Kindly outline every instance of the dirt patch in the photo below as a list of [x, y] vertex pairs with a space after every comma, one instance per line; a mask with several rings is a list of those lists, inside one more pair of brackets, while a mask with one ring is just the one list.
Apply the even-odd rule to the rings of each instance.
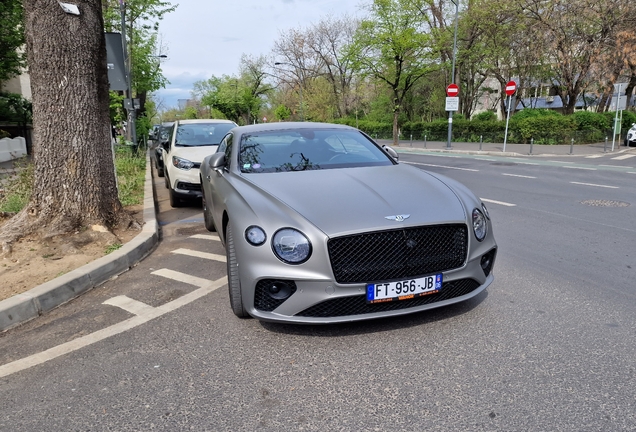
[[[141, 232], [140, 229], [116, 230], [112, 233], [89, 227], [71, 235], [61, 236], [44, 240], [26, 237], [13, 244], [10, 252], [0, 253], [0, 301], [17, 294], [25, 292], [39, 285], [76, 269], [105, 255], [131, 240]], [[143, 205], [125, 207], [125, 210], [138, 222], [139, 226], [143, 226]], [[0, 219], [0, 226], [8, 220]]]

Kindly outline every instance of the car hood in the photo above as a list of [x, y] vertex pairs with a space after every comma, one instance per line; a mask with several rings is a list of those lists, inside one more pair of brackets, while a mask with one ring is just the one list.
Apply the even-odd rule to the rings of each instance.
[[186, 159], [192, 162], [201, 163], [205, 157], [210, 155], [216, 152], [218, 145], [210, 145], [206, 146], [174, 146], [171, 153], [171, 156], [175, 156]]
[[[337, 169], [296, 172], [250, 174], [245, 176], [256, 187], [290, 207], [328, 235], [340, 235], [362, 231], [368, 231], [439, 223], [466, 222], [466, 212], [458, 197], [446, 184], [426, 172], [404, 164], [390, 166]], [[402, 221], [391, 220], [386, 217], [410, 215]]]

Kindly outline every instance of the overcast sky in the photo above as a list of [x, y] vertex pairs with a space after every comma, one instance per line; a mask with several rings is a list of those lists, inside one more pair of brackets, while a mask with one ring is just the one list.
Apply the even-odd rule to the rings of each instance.
[[189, 99], [194, 82], [216, 76], [238, 74], [240, 58], [243, 53], [254, 56], [268, 55], [281, 32], [293, 28], [305, 28], [330, 15], [337, 17], [347, 14], [351, 16], [362, 16], [360, 7], [366, 0], [223, 0], [219, 1], [201, 0], [171, 0], [173, 4], [179, 4], [176, 10], [166, 16], [160, 24], [160, 34], [167, 58], [161, 60], [163, 73], [171, 83], [156, 93], [162, 108], [178, 107], [178, 99]]

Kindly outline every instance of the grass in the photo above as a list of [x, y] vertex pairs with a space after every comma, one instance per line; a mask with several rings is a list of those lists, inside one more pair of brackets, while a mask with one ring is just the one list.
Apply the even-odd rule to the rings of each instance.
[[[128, 147], [117, 146], [115, 153], [115, 167], [117, 178], [120, 202], [124, 207], [143, 203], [146, 165], [145, 153], [133, 154]], [[15, 161], [15, 168], [18, 168], [18, 174], [6, 180], [4, 187], [0, 186], [5, 191], [0, 193], [0, 212], [17, 213], [28, 204], [33, 186], [34, 169], [33, 164], [25, 159]]]
[[115, 243], [115, 244], [108, 245], [105, 249], [105, 254], [107, 255], [121, 248], [123, 245], [119, 243]]

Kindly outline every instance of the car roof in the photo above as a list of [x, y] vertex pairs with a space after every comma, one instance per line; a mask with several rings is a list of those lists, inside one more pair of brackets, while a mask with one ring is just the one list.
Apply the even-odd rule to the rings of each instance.
[[236, 124], [232, 121], [223, 119], [185, 119], [183, 120], [178, 120], [179, 125], [180, 124], [186, 124], [205, 123], [221, 123]]
[[269, 131], [284, 130], [307, 129], [319, 130], [322, 129], [326, 130], [330, 129], [359, 130], [353, 127], [345, 125], [328, 123], [308, 122], [273, 122], [271, 123], [263, 123], [252, 125], [240, 126], [233, 129], [234, 133], [249, 133]]

